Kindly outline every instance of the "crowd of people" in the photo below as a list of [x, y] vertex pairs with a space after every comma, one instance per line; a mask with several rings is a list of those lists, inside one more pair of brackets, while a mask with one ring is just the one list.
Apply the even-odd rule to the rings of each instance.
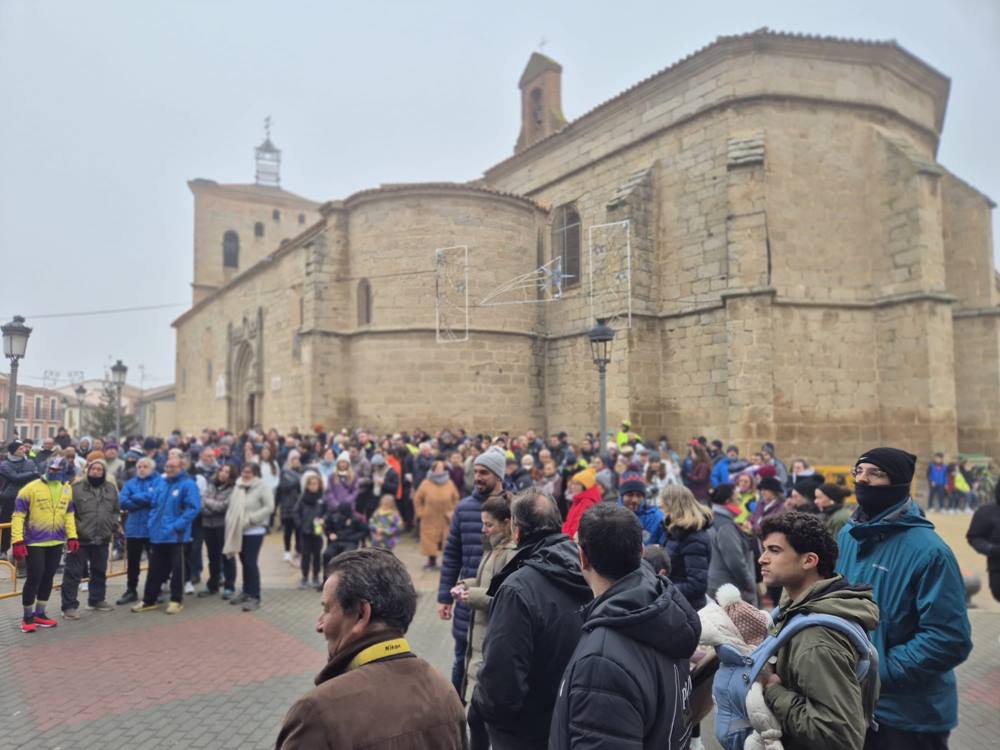
[[[769, 442], [744, 460], [736, 446], [693, 436], [679, 454], [665, 436], [646, 442], [626, 423], [609, 441], [565, 435], [467, 435], [463, 430], [375, 436], [363, 430], [280, 434], [256, 428], [238, 436], [222, 431], [114, 441], [64, 435], [36, 447], [15, 439], [0, 467], [0, 501], [11, 497], [11, 555], [25, 566], [23, 632], [56, 626], [45, 607], [66, 547], [62, 594], [63, 617], [78, 618], [80, 581], [88, 578], [88, 610], [108, 611], [104, 573], [119, 541], [128, 568], [126, 593], [115, 603], [139, 611], [181, 612], [185, 595], [220, 596], [250, 612], [262, 606], [258, 557], [265, 534], [280, 527], [285, 561], [301, 567], [300, 588], [322, 590], [324, 613], [317, 628], [328, 640], [331, 657], [314, 690], [289, 712], [278, 747], [380, 747], [399, 722], [355, 727], [343, 697], [372, 689], [399, 693], [398, 705], [413, 707], [412, 738], [392, 747], [542, 748], [547, 747], [701, 747], [700, 724], [714, 702], [703, 697], [726, 669], [723, 646], [741, 648], [739, 663], [777, 637], [781, 648], [736, 698], [739, 748], [748, 735], [779, 737], [785, 747], [943, 748], [958, 719], [954, 669], [972, 649], [962, 578], [953, 555], [910, 493], [917, 457], [896, 448], [877, 448], [857, 458], [852, 485], [828, 480], [801, 457], [784, 463]], [[436, 673], [412, 654], [404, 637], [416, 607], [412, 580], [391, 553], [406, 532], [414, 532], [427, 570], [439, 570], [438, 615], [450, 623], [455, 649], [447, 698]], [[979, 508], [969, 538], [1000, 573], [1000, 514]], [[844, 621], [870, 636], [871, 654], [841, 632]], [[140, 564], [145, 555], [150, 565], [140, 594]], [[316, 744], [318, 733], [344, 741]], [[938, 478], [936, 456], [927, 477]]]

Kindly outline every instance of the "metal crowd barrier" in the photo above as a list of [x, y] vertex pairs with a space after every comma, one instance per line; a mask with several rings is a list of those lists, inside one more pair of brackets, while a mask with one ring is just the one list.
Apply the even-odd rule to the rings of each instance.
[[[0, 557], [0, 569], [9, 567], [12, 591], [0, 593], [0, 600], [12, 598], [22, 595], [17, 586], [17, 573], [16, 566], [5, 558]], [[125, 557], [115, 561], [109, 556], [107, 578], [122, 576], [127, 574], [127, 562]], [[0, 531], [11, 528], [11, 522], [0, 523]], [[114, 570], [116, 562], [122, 564], [122, 569], [116, 572]], [[53, 590], [61, 588], [61, 582], [53, 584]], [[141, 572], [147, 571], [148, 566], [144, 565], [140, 569]], [[89, 581], [89, 578], [82, 578], [81, 583]]]

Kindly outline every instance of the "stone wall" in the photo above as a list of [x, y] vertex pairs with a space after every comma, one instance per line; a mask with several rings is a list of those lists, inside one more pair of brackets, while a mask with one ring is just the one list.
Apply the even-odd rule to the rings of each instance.
[[304, 247], [278, 256], [265, 272], [248, 273], [239, 283], [228, 286], [206, 303], [194, 308], [176, 321], [176, 423], [182, 430], [193, 431], [205, 427], [234, 426], [234, 382], [247, 374], [235, 371], [234, 352], [230, 342], [230, 326], [240, 328], [244, 320], [253, 321], [259, 312], [263, 325], [262, 349], [255, 353], [259, 365], [257, 418], [263, 423], [282, 427], [301, 426], [309, 412], [303, 410], [305, 370], [301, 346], [296, 344], [296, 334], [300, 327], [299, 306], [290, 304], [289, 290], [302, 287], [306, 254]]
[[[279, 247], [282, 241], [290, 240], [319, 219], [317, 205], [281, 190], [256, 186], [233, 186], [219, 185], [209, 180], [192, 180], [189, 184], [194, 196], [194, 249], [193, 302], [197, 303], [210, 292], [249, 268]], [[239, 266], [235, 269], [225, 268], [223, 262], [223, 237], [227, 231], [235, 231], [239, 238]], [[255, 236], [255, 226], [258, 222], [264, 226], [263, 237]], [[279, 218], [273, 217], [276, 210]]]
[[[874, 444], [899, 444], [926, 458], [934, 451], [981, 450], [1000, 458], [1000, 299], [993, 281], [989, 201], [935, 163], [949, 85], [946, 78], [896, 46], [758, 33], [723, 39], [651, 78], [490, 169], [478, 185], [389, 185], [323, 205], [323, 222], [278, 252], [268, 270], [248, 272], [178, 322], [178, 420], [187, 430], [232, 418], [234, 404], [184, 388], [183, 378], [202, 378], [210, 358], [217, 372], [233, 366], [227, 328], [262, 309], [261, 422], [284, 429], [316, 420], [328, 427], [359, 424], [381, 431], [461, 425], [472, 431], [527, 428], [578, 435], [598, 428], [598, 379], [586, 335], [597, 317], [609, 317], [616, 332], [607, 379], [609, 428], [628, 417], [646, 439], [667, 433], [677, 445], [692, 434], [729, 438], [747, 452], [772, 439], [784, 456], [803, 455], [824, 463], [846, 463]], [[482, 304], [486, 294], [551, 259], [554, 209], [571, 204], [581, 219], [581, 272], [554, 302], [497, 306]], [[458, 244], [469, 247], [469, 341], [440, 344], [435, 341], [435, 249]], [[589, 277], [590, 234], [601, 245], [601, 225], [629, 222], [632, 304], [609, 293], [609, 277]], [[196, 256], [221, 260], [221, 227], [233, 217], [250, 222], [258, 209], [218, 204], [218, 217], [206, 205], [196, 223]], [[371, 321], [358, 318], [360, 289], [371, 291]]]

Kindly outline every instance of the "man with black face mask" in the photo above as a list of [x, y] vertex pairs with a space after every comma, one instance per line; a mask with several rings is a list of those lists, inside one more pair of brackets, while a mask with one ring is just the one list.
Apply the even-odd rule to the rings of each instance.
[[872, 638], [878, 650], [881, 690], [875, 715], [878, 729], [868, 729], [865, 750], [935, 750], [946, 747], [950, 731], [957, 725], [957, 690], [954, 669], [968, 657], [972, 647], [970, 623], [966, 611], [962, 577], [954, 553], [937, 534], [909, 493], [917, 459], [914, 455], [895, 448], [875, 448], [860, 456], [854, 468], [855, 494], [860, 505], [838, 536], [840, 554], [836, 570], [852, 584], [870, 584], [881, 618]]
[[105, 599], [109, 544], [118, 525], [120, 511], [119, 492], [113, 477], [109, 477], [107, 463], [102, 459], [96, 459], [88, 463], [85, 477], [73, 485], [72, 494], [75, 511], [75, 519], [80, 545], [78, 550], [67, 555], [61, 591], [62, 614], [68, 619], [79, 619], [78, 611], [79, 603], [78, 599], [79, 585], [85, 569], [89, 568], [88, 603], [86, 609], [93, 611], [110, 611], [114, 608]]

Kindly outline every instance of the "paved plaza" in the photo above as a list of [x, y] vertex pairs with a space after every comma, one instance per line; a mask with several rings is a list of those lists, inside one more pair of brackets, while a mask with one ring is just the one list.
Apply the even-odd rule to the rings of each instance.
[[[73, 748], [271, 748], [288, 705], [308, 689], [325, 660], [324, 642], [313, 629], [319, 610], [319, 593], [296, 590], [297, 570], [282, 562], [280, 535], [269, 535], [263, 549], [264, 596], [261, 610], [247, 614], [219, 599], [186, 597], [182, 614], [168, 617], [162, 610], [138, 615], [121, 606], [111, 613], [82, 612], [81, 621], [61, 621], [57, 628], [26, 635], [19, 633], [20, 599], [0, 600], [0, 654], [4, 665], [0, 688], [0, 747]], [[1000, 609], [987, 594], [978, 596], [971, 611], [976, 649], [959, 671], [961, 723], [950, 744], [954, 750], [995, 748], [1000, 729]], [[437, 620], [435, 604], [437, 573], [423, 573], [414, 540], [406, 536], [397, 550], [412, 572], [421, 598], [409, 638], [416, 652], [449, 675], [452, 646], [449, 625]], [[964, 567], [984, 573], [983, 558], [967, 553], [963, 537], [968, 516], [932, 516], [942, 534], [952, 543]], [[109, 601], [122, 595], [123, 576], [109, 579]], [[372, 706], [373, 722], [386, 707]], [[717, 747], [706, 735], [706, 747]]]

